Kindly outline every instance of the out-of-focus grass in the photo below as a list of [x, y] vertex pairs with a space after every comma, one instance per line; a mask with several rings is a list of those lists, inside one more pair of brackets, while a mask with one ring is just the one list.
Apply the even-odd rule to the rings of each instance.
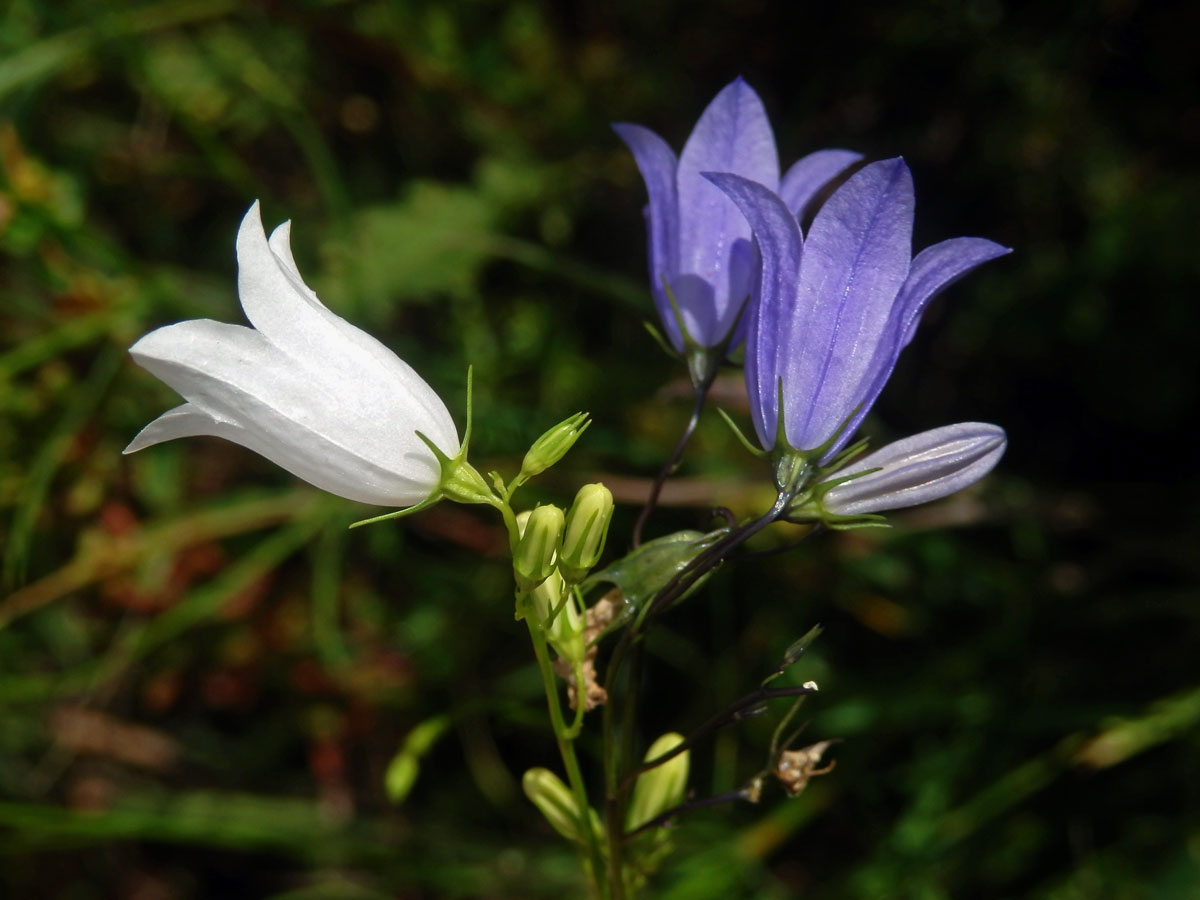
[[[475, 509], [442, 507], [401, 523], [346, 532], [364, 510], [310, 490], [249, 453], [214, 440], [183, 441], [122, 458], [128, 438], [175, 399], [123, 354], [146, 329], [187, 317], [239, 321], [231, 241], [242, 212], [258, 197], [270, 222], [290, 217], [299, 265], [330, 307], [389, 343], [439, 390], [460, 421], [467, 363], [476, 365], [476, 451], [484, 468], [514, 467], [533, 436], [578, 408], [596, 421], [570, 459], [529, 495], [565, 503], [578, 482], [605, 476], [621, 498], [635, 499], [674, 441], [688, 406], [679, 373], [644, 334], [643, 185], [608, 121], [643, 121], [680, 146], [702, 105], [735, 73], [748, 76], [770, 107], [785, 164], [819, 145], [906, 156], [917, 177], [917, 246], [956, 234], [986, 234], [1017, 249], [937, 302], [868, 426], [877, 441], [961, 419], [995, 420], [1010, 430], [1010, 455], [987, 484], [960, 499], [897, 516], [891, 533], [835, 535], [722, 571], [650, 641], [642, 724], [646, 737], [692, 727], [762, 678], [789, 642], [820, 620], [827, 628], [799, 673], [823, 688], [805, 707], [812, 738], [840, 737], [837, 769], [790, 802], [770, 792], [760, 807], [707, 810], [677, 830], [679, 852], [654, 889], [670, 898], [1193, 897], [1199, 880], [1196, 776], [1197, 485], [1186, 438], [1196, 403], [1197, 258], [1188, 238], [1197, 206], [1194, 11], [1078, 3], [1064, 7], [731, 5], [340, 2], [95, 4], [17, 0], [0, 13], [0, 893], [16, 897], [561, 897], [580, 893], [574, 860], [516, 789], [525, 767], [554, 764], [529, 654], [513, 624], [499, 525]], [[704, 419], [655, 529], [702, 525], [711, 502], [749, 513], [766, 491], [764, 475], [714, 417]], [[694, 755], [697, 793], [728, 791], [764, 763], [771, 716], [720, 732]], [[400, 805], [386, 800], [387, 766], [421, 723], [442, 723]], [[718, 404], [744, 417], [737, 376], [718, 383]], [[611, 546], [621, 548], [635, 511], [620, 509]], [[594, 742], [583, 742], [588, 775], [597, 776]]]

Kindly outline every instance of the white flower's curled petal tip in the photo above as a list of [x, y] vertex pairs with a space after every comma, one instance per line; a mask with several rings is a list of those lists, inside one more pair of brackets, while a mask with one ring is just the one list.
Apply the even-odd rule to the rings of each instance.
[[123, 450], [123, 455], [127, 455], [156, 444], [182, 437], [209, 435], [215, 435], [216, 420], [188, 402], [163, 414], [143, 428]]
[[840, 515], [858, 515], [918, 505], [950, 495], [976, 482], [993, 469], [1005, 451], [1007, 442], [1004, 430], [993, 424], [969, 422], [933, 429], [892, 443], [833, 474], [830, 479], [840, 479], [863, 472], [868, 473], [831, 488], [824, 498], [823, 505], [827, 511]]
[[259, 240], [265, 245], [266, 237], [261, 215], [261, 205], [259, 200], [255, 199], [241, 220], [235, 242], [235, 251], [240, 256], [244, 249], [249, 249], [257, 244]]
[[280, 261], [298, 275], [298, 270], [295, 263], [290, 245], [291, 227], [291, 220], [287, 220], [274, 228], [267, 241], [268, 247]]

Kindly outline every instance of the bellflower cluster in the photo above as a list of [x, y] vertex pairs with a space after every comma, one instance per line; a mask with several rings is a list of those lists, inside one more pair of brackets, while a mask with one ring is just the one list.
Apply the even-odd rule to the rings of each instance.
[[245, 446], [319, 488], [356, 501], [387, 506], [410, 506], [428, 499], [446, 481], [446, 463], [459, 452], [459, 437], [447, 408], [430, 386], [409, 366], [377, 340], [328, 310], [301, 278], [290, 250], [290, 223], [284, 222], [267, 239], [256, 202], [244, 217], [236, 239], [240, 305], [254, 328], [202, 319], [167, 325], [144, 336], [129, 349], [135, 361], [182, 395], [188, 401], [149, 423], [124, 450], [127, 454], [176, 437], [215, 435]]
[[[707, 177], [736, 203], [751, 227], [762, 259], [749, 312], [745, 375], [754, 426], [761, 446], [779, 458], [803, 457], [804, 464], [781, 478], [808, 478], [812, 466], [828, 465], [849, 440], [881, 392], [903, 349], [912, 339], [922, 313], [933, 297], [981, 264], [1009, 252], [1007, 248], [981, 238], [952, 238], [911, 256], [914, 197], [911, 173], [901, 158], [871, 163], [856, 173], [820, 208], [806, 236], [785, 201], [768, 187], [732, 173], [707, 173]], [[879, 465], [911, 471], [903, 458], [909, 450], [918, 458], [939, 460], [944, 477], [934, 477], [918, 503], [965, 485], [964, 472], [980, 478], [999, 457], [989, 442], [980, 459], [991, 462], [962, 466], [960, 456], [920, 442], [892, 452], [883, 449]], [[834, 499], [849, 492], [860, 499], [868, 483], [884, 490], [891, 482], [878, 475], [851, 492], [849, 486], [830, 491]], [[878, 509], [909, 505], [901, 503], [869, 504]], [[926, 433], [953, 442], [955, 434]]]
[[[801, 230], [817, 198], [861, 159], [845, 149], [807, 155], [781, 176], [774, 139], [762, 102], [739, 78], [724, 88], [703, 112], [678, 158], [664, 140], [641, 125], [617, 124], [646, 181], [651, 284], [666, 341], [686, 359], [696, 392], [693, 414], [649, 494], [626, 555], [604, 564], [615, 507], [612, 491], [600, 482], [581, 487], [568, 511], [549, 503], [518, 511], [514, 497], [526, 483], [558, 463], [590, 425], [586, 412], [568, 416], [534, 441], [511, 480], [492, 470], [486, 480], [466, 461], [471, 425], [470, 380], [463, 439], [442, 400], [420, 376], [382, 344], [331, 312], [301, 278], [290, 249], [288, 222], [266, 237], [256, 202], [241, 223], [236, 242], [239, 300], [251, 327], [198, 319], [158, 328], [130, 348], [135, 361], [181, 394], [185, 402], [148, 424], [125, 449], [127, 453], [182, 436], [213, 435], [239, 443], [326, 491], [361, 502], [404, 508], [368, 522], [405, 515], [444, 498], [492, 506], [501, 516], [512, 556], [515, 611], [528, 630], [564, 775], [540, 766], [525, 773], [522, 788], [556, 831], [575, 844], [595, 897], [625, 900], [640, 890], [670, 849], [669, 823], [685, 812], [736, 799], [757, 803], [769, 778], [794, 797], [815, 774], [830, 740], [793, 749], [801, 729], [787, 727], [815, 683], [766, 686], [798, 662], [819, 628], [792, 643], [765, 681], [687, 736], [670, 731], [636, 754], [638, 661], [648, 631], [759, 532], [781, 519], [848, 528], [880, 523], [878, 513], [938, 499], [971, 484], [992, 469], [1006, 449], [1006, 433], [994, 424], [965, 422], [918, 433], [862, 457], [866, 441], [846, 447], [879, 395], [932, 298], [977, 267], [1010, 251], [991, 241], [960, 236], [911, 255], [915, 197], [910, 173], [902, 158], [870, 163], [845, 180]], [[695, 428], [718, 365], [745, 339], [745, 379], [760, 455], [773, 463], [777, 500], [764, 515], [738, 522], [732, 515], [708, 532], [681, 531], [640, 542], [641, 528]], [[785, 696], [795, 701], [776, 728], [764, 766], [740, 790], [693, 800], [687, 784], [691, 749], [714, 730]], [[594, 809], [575, 747], [589, 711], [606, 703], [600, 739], [605, 787]], [[407, 793], [420, 752], [433, 738], [409, 738], [388, 775], [393, 794]], [[600, 657], [602, 641], [619, 632], [611, 651]]]
[[618, 123], [613, 126], [633, 154], [646, 185], [649, 201], [645, 211], [648, 229], [650, 283], [664, 333], [678, 352], [697, 350], [712, 367], [740, 340], [739, 318], [749, 295], [755, 264], [749, 225], [733, 204], [702, 176], [707, 170], [733, 173], [777, 191], [793, 214], [801, 214], [823, 187], [862, 157], [847, 150], [823, 150], [802, 158], [781, 177], [773, 132], [761, 99], [740, 77], [720, 91], [701, 116], [678, 158], [663, 138], [641, 125]]

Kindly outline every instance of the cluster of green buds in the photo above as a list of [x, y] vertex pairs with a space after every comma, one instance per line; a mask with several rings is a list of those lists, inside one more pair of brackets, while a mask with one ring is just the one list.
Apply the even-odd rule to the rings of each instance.
[[603, 551], [613, 510], [612, 494], [604, 485], [596, 483], [581, 488], [568, 512], [552, 505], [544, 505], [517, 515], [519, 538], [513, 553], [513, 569], [518, 591], [518, 615], [533, 615], [544, 630], [548, 642], [560, 657], [575, 666], [581, 662], [586, 651], [584, 638], [585, 614], [575, 587], [598, 562]]

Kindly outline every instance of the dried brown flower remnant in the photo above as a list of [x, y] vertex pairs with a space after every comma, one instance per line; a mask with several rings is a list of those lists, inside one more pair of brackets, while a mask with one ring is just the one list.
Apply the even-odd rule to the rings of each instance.
[[812, 776], [827, 774], [835, 767], [835, 761], [826, 766], [817, 768], [823, 754], [836, 741], [826, 740], [796, 750], [780, 752], [776, 766], [772, 773], [781, 783], [790, 796], [797, 796], [806, 786]]
[[[620, 609], [620, 590], [614, 589], [605, 595], [586, 611], [586, 621], [583, 637], [587, 649], [581, 665], [584, 687], [584, 712], [591, 710], [607, 701], [607, 693], [598, 681], [595, 665], [598, 647], [595, 641], [612, 622]], [[570, 708], [576, 710], [578, 690], [570, 664], [565, 660], [555, 660], [555, 672], [568, 683], [568, 697]]]

